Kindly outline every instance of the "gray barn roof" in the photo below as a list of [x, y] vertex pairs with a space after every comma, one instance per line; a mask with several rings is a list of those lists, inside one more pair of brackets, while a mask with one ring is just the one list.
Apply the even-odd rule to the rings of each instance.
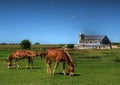
[[107, 36], [105, 35], [83, 35], [82, 40], [81, 38], [80, 43], [85, 43], [87, 41], [88, 42], [92, 41], [93, 42], [98, 42], [102, 44], [111, 44], [111, 43]]
[[104, 35], [84, 35], [83, 40], [104, 40], [102, 39], [106, 36]]

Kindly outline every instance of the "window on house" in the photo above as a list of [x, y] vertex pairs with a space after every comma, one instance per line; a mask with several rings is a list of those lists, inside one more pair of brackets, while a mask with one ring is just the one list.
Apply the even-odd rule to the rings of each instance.
[[91, 40], [90, 43], [92, 43]]

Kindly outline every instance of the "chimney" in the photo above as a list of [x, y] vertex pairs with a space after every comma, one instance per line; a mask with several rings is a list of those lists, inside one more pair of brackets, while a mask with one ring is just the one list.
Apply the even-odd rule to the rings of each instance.
[[78, 44], [79, 46], [82, 39], [83, 41], [84, 35], [81, 33], [79, 33], [78, 40]]
[[83, 40], [84, 36], [81, 32], [79, 35], [79, 39], [80, 41]]

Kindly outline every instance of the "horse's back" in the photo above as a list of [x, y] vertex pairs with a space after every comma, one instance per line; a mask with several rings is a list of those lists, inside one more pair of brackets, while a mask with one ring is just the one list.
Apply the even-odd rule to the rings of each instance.
[[14, 51], [11, 55], [11, 57], [16, 58], [21, 58], [32, 57], [36, 55], [32, 52], [33, 51], [28, 50], [18, 50]]
[[65, 59], [65, 55], [63, 50], [59, 49], [49, 49], [46, 53], [46, 58], [50, 59], [51, 60], [64, 60]]
[[42, 56], [42, 52], [35, 52], [35, 55], [38, 56]]

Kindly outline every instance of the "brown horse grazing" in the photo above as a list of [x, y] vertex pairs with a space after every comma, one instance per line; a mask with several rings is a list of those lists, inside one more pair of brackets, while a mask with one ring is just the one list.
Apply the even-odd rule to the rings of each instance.
[[41, 60], [42, 59], [43, 53], [41, 52], [35, 52], [35, 54], [38, 58], [39, 56]]
[[15, 63], [15, 68], [16, 66], [18, 70], [19, 66], [18, 60], [21, 59], [27, 58], [28, 60], [28, 66], [27, 64], [26, 68], [29, 68], [30, 62], [31, 64], [31, 69], [33, 65], [33, 58], [35, 57], [35, 53], [29, 50], [18, 50], [16, 51], [15, 51], [8, 56], [7, 63], [8, 68], [10, 68], [12, 66], [12, 62], [13, 58], [15, 61], [14, 65]]
[[[66, 75], [65, 68], [65, 61], [68, 65], [68, 71], [70, 75], [74, 75], [74, 68], [72, 60], [68, 52], [61, 49], [49, 49], [46, 53], [46, 59], [47, 69], [47, 73], [53, 74], [54, 75], [57, 67], [60, 61], [61, 62], [62, 60], [63, 64], [63, 74]], [[53, 73], [51, 73], [51, 67], [50, 66], [52, 61], [55, 61], [56, 62], [53, 70]]]

